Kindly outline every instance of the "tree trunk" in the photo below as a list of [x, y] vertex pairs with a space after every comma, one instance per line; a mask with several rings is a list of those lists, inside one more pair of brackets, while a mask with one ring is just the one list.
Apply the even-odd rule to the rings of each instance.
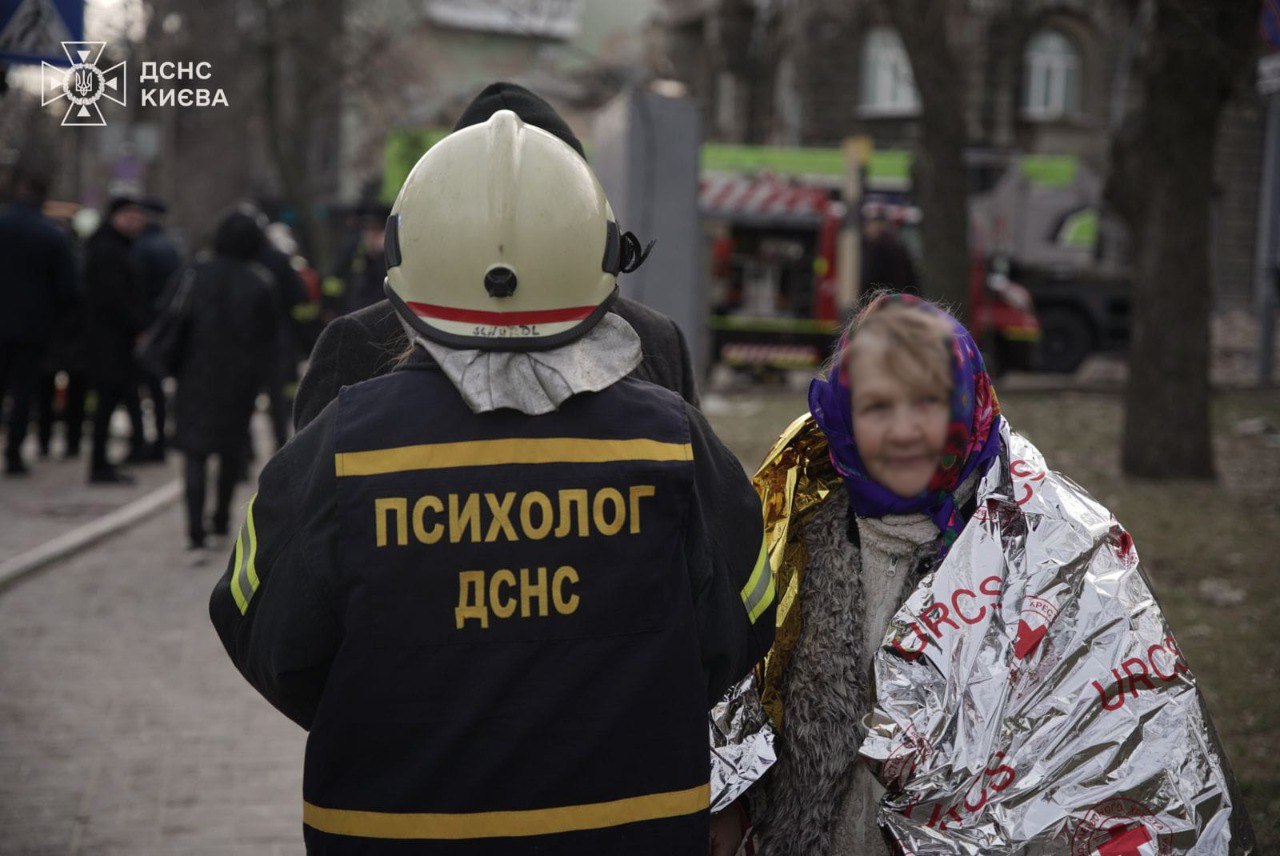
[[268, 150], [279, 179], [282, 195], [292, 207], [296, 217], [295, 234], [304, 253], [318, 270], [327, 270], [331, 259], [328, 235], [317, 213], [317, 201], [332, 193], [333, 187], [325, 188], [324, 180], [331, 177], [320, 153], [340, 129], [342, 80], [347, 66], [365, 58], [360, 45], [345, 36], [342, 0], [254, 0], [262, 17], [260, 48], [264, 113], [268, 134]]
[[901, 37], [910, 60], [921, 103], [920, 142], [916, 160], [916, 196], [922, 212], [921, 234], [923, 253], [921, 288], [924, 295], [949, 307], [962, 322], [968, 324], [968, 276], [969, 268], [967, 174], [963, 156], [967, 140], [965, 110], [967, 104], [965, 79], [948, 36], [951, 3], [947, 0], [892, 0], [883, 4]]
[[1134, 273], [1133, 311], [1121, 467], [1130, 475], [1160, 478], [1212, 478], [1214, 474], [1210, 426], [1209, 334], [1212, 282], [1209, 254], [1213, 159], [1218, 123], [1226, 98], [1254, 52], [1259, 3], [1188, 0], [1178, 3], [1158, 2], [1141, 72], [1142, 102], [1126, 119], [1113, 142], [1107, 198], [1131, 229]]

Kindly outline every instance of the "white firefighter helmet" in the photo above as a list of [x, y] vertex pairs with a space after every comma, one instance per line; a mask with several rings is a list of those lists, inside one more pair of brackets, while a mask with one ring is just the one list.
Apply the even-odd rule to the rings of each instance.
[[451, 347], [499, 350], [529, 350], [556, 347], [584, 335], [597, 323], [617, 296], [617, 273], [633, 270], [645, 257], [633, 235], [620, 233], [602, 187], [584, 160], [568, 145], [551, 134], [521, 121], [512, 111], [501, 110], [484, 123], [457, 130], [429, 149], [410, 172], [391, 211], [386, 233], [387, 295], [408, 324], [428, 339]]

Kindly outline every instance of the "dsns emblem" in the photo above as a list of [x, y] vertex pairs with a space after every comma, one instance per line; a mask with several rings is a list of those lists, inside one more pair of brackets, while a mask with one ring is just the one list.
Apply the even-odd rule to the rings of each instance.
[[42, 62], [42, 105], [48, 105], [64, 97], [70, 104], [61, 124], [65, 126], [105, 126], [106, 122], [97, 101], [104, 98], [123, 106], [127, 104], [125, 61], [120, 62], [106, 69], [99, 69], [98, 64], [105, 47], [106, 42], [61, 42], [62, 47], [71, 65], [65, 69], [46, 62]]

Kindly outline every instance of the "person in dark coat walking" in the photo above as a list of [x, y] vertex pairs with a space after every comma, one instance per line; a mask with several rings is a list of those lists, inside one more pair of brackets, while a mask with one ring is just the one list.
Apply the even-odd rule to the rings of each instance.
[[[384, 299], [335, 320], [326, 327], [312, 352], [309, 367], [299, 385], [293, 411], [295, 430], [300, 430], [313, 420], [344, 386], [391, 372], [409, 344], [392, 303]], [[700, 404], [687, 344], [678, 326], [667, 316], [620, 296], [609, 310], [627, 321], [641, 337], [643, 360], [630, 376], [669, 388], [695, 407]], [[582, 156], [584, 149], [569, 127], [547, 102], [519, 85], [499, 82], [486, 87], [466, 108], [455, 126], [455, 130], [487, 121], [498, 110], [511, 110], [525, 122], [557, 136]]]
[[174, 444], [185, 454], [185, 491], [189, 544], [194, 550], [204, 547], [206, 532], [204, 517], [209, 456], [217, 456], [216, 500], [210, 527], [215, 534], [226, 534], [235, 484], [248, 451], [245, 442], [258, 393], [270, 370], [277, 325], [277, 312], [268, 271], [257, 262], [266, 240], [253, 212], [238, 208], [224, 216], [216, 231], [212, 254], [180, 274], [171, 286], [175, 300], [185, 300], [183, 343], [178, 362]]
[[84, 245], [69, 218], [66, 222], [55, 220], [68, 241], [73, 257], [75, 296], [75, 306], [60, 316], [55, 325], [43, 360], [35, 404], [39, 458], [47, 459], [52, 450], [55, 421], [63, 424], [63, 460], [79, 458], [82, 442], [89, 385], [89, 357], [85, 334], [85, 312], [83, 291]]
[[5, 267], [0, 279], [0, 303], [4, 308], [0, 315], [0, 402], [7, 395], [12, 399], [6, 426], [5, 474], [22, 475], [28, 471], [21, 455], [30, 417], [30, 406], [43, 356], [58, 320], [70, 312], [76, 300], [72, 249], [62, 231], [40, 211], [48, 189], [44, 181], [32, 176], [20, 176], [16, 183], [13, 202], [0, 210], [0, 257]]
[[130, 254], [133, 243], [146, 224], [142, 210], [134, 199], [119, 197], [110, 201], [104, 222], [88, 241], [86, 258], [85, 329], [90, 358], [91, 382], [98, 396], [93, 423], [93, 446], [89, 481], [102, 484], [131, 483], [133, 478], [119, 472], [107, 457], [110, 420], [117, 406], [127, 401], [130, 383], [135, 379], [134, 345], [146, 322], [146, 309]]
[[[159, 198], [149, 197], [139, 203], [146, 213], [147, 224], [132, 248], [132, 259], [137, 272], [140, 291], [144, 300], [148, 327], [158, 315], [162, 296], [168, 283], [182, 265], [182, 254], [177, 243], [162, 225], [168, 207]], [[149, 447], [141, 442], [143, 437], [141, 411], [131, 415], [138, 443], [135, 448], [136, 458], [145, 461], [163, 461], [166, 445], [167, 404], [161, 379], [138, 365], [140, 385], [151, 402], [156, 438]]]
[[[265, 239], [257, 261], [268, 273], [274, 293], [274, 304], [277, 317], [271, 361], [271, 369], [264, 381], [269, 400], [273, 432], [277, 448], [283, 446], [289, 438], [290, 418], [300, 358], [304, 353], [300, 345], [304, 338], [305, 318], [299, 316], [299, 308], [309, 308], [309, 301], [304, 283], [292, 263], [291, 257], [270, 244]], [[258, 213], [259, 228], [266, 228], [266, 218]]]

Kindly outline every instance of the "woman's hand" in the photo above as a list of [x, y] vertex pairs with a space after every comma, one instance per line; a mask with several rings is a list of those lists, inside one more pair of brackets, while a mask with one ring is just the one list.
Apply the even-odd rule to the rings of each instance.
[[749, 821], [745, 811], [739, 802], [736, 801], [724, 810], [711, 816], [710, 837], [710, 856], [735, 856], [749, 827]]

